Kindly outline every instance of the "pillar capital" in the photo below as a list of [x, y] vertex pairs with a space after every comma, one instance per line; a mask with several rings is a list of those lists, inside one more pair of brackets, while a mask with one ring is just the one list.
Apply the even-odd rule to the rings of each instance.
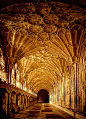
[[73, 63], [77, 63], [77, 56], [73, 56], [72, 59]]
[[65, 74], [63, 71], [62, 74], [63, 78]]

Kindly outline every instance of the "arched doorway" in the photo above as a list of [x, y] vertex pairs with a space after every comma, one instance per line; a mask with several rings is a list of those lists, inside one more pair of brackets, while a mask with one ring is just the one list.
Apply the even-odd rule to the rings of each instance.
[[37, 96], [38, 94], [37, 102], [44, 103], [49, 103], [49, 92], [47, 90], [43, 89], [42, 89], [38, 92]]
[[6, 117], [7, 113], [7, 110], [8, 106], [7, 108], [8, 104], [8, 93], [6, 89], [5, 88], [1, 88], [0, 91], [0, 114], [2, 115], [0, 115], [2, 118], [3, 119]]

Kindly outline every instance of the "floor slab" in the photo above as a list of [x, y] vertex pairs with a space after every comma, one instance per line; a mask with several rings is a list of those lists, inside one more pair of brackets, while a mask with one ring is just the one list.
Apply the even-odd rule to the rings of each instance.
[[26, 108], [28, 109], [24, 109], [24, 110], [19, 112], [15, 114], [14, 115], [13, 113], [11, 118], [4, 118], [7, 119], [61, 119], [59, 118], [63, 119], [61, 118], [66, 119], [73, 119], [73, 117], [61, 110], [56, 107], [55, 106], [48, 103], [47, 104], [43, 103], [38, 103], [33, 106]]

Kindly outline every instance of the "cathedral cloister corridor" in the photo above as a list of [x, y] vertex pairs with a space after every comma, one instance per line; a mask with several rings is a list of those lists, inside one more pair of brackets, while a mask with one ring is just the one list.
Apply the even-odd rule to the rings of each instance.
[[72, 118], [81, 119], [86, 119], [86, 0], [68, 0], [65, 3], [64, 0], [1, 0], [0, 3], [0, 119], [58, 119], [62, 118], [67, 119], [74, 119]]

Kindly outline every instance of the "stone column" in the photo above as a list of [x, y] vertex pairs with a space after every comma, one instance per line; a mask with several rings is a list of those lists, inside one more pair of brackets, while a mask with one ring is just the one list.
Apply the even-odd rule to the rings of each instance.
[[24, 97], [24, 108], [26, 108], [26, 94]]
[[28, 95], [27, 97], [27, 107], [28, 105]]
[[63, 97], [63, 91], [62, 93], [63, 89], [62, 91], [63, 87], [63, 84], [62, 86], [63, 80], [61, 77], [61, 99], [60, 97], [61, 101], [61, 105], [62, 107]]
[[29, 107], [31, 105], [30, 102], [30, 96], [29, 99]]
[[28, 107], [29, 105], [29, 95], [28, 97]]
[[53, 90], [52, 88], [51, 97], [51, 102], [53, 102]]
[[53, 90], [52, 96], [53, 98], [53, 104], [54, 102], [54, 88]]
[[23, 110], [24, 108], [24, 96], [23, 94], [22, 100]]
[[20, 111], [21, 103], [21, 95], [19, 93], [18, 98], [18, 111]]
[[56, 89], [57, 89], [55, 85], [55, 103], [56, 105], [57, 99], [57, 90]]
[[69, 108], [71, 108], [71, 78], [70, 69], [69, 72]]
[[18, 94], [16, 94], [16, 103], [15, 112], [18, 112]]
[[26, 96], [26, 108], [27, 106], [27, 94]]
[[75, 94], [74, 89], [74, 69], [72, 65], [71, 70], [71, 84], [72, 82], [71, 87], [71, 108], [74, 109], [74, 102], [75, 104], [74, 99], [74, 92]]
[[83, 108], [82, 112], [86, 112], [86, 62], [83, 58], [83, 84], [82, 82], [83, 88]]
[[62, 103], [64, 107], [65, 103], [65, 77], [64, 79], [65, 74], [63, 72], [63, 76], [62, 81], [63, 79], [62, 83], [63, 85], [61, 86], [63, 86], [62, 90], [62, 94], [63, 100], [62, 99], [63, 102]]
[[55, 88], [54, 86], [53, 93], [53, 103], [55, 103]]
[[76, 110], [77, 106], [77, 57], [75, 56], [72, 58], [74, 63], [73, 64], [74, 69], [75, 73], [74, 78], [74, 107]]
[[8, 112], [7, 113], [8, 109], [8, 93], [6, 93], [6, 116]]
[[8, 114], [11, 118], [12, 116], [12, 111], [11, 98], [11, 91], [8, 95]]
[[15, 113], [16, 99], [16, 94], [14, 93], [11, 94], [11, 99], [12, 109], [12, 113]]
[[23, 95], [21, 95], [21, 110], [23, 110]]
[[79, 100], [79, 62], [77, 60], [76, 66], [76, 70], [77, 80], [76, 78], [77, 82], [77, 109], [79, 110], [80, 105]]

